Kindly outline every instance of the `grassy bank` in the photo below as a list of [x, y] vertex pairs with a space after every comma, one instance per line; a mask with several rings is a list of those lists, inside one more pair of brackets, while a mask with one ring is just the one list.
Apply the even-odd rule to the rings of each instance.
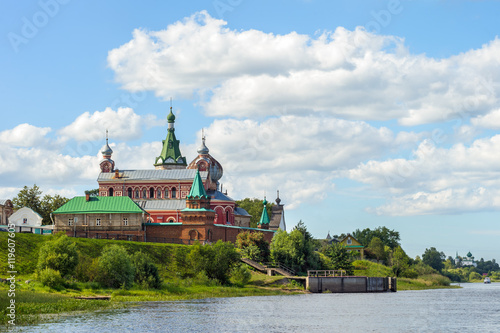
[[[404, 278], [397, 278], [397, 291], [410, 290], [436, 289], [439, 288], [456, 288], [456, 286], [450, 286], [450, 280], [445, 276], [438, 274], [425, 274], [414, 279]], [[358, 260], [352, 263], [355, 267], [355, 275], [361, 276], [378, 277], [386, 277], [393, 276], [393, 272], [389, 267], [376, 263], [364, 260]]]

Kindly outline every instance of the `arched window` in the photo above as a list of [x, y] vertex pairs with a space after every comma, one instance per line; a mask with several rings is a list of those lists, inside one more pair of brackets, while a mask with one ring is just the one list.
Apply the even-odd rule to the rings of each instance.
[[143, 189], [142, 197], [145, 199], [147, 198], [147, 190], [145, 189]]
[[139, 194], [139, 190], [137, 188], [135, 191], [135, 197], [136, 199], [140, 198]]
[[128, 191], [127, 195], [128, 193], [128, 197], [132, 198], [132, 188], [128, 188], [127, 193]]
[[150, 188], [150, 189], [149, 193], [150, 191], [149, 195], [150, 193], [150, 198], [154, 198], [154, 188]]
[[176, 198], [176, 188], [174, 188], [176, 187], [172, 188], [172, 198]]
[[165, 192], [164, 198], [168, 198], [169, 197], [168, 192], [168, 187], [167, 189], [166, 187]]
[[109, 188], [109, 192], [108, 196], [112, 197], [113, 195], [113, 188]]
[[161, 199], [162, 193], [161, 189], [159, 188], [158, 187], [157, 194], [157, 199]]
[[227, 209], [226, 214], [226, 223], [229, 223], [229, 212]]

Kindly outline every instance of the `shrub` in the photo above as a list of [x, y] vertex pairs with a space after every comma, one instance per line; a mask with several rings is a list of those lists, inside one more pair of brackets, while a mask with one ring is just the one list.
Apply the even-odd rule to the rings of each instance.
[[188, 257], [193, 267], [196, 272], [204, 272], [208, 278], [216, 280], [222, 284], [227, 284], [229, 281], [229, 274], [234, 265], [239, 261], [240, 257], [233, 244], [229, 242], [223, 242], [220, 240], [212, 245], [202, 245], [197, 242], [193, 247]]
[[469, 275], [469, 282], [473, 281], [474, 280], [481, 280], [482, 278], [482, 277], [479, 273], [475, 272], [471, 272]]
[[157, 267], [152, 260], [148, 255], [141, 252], [136, 252], [131, 258], [133, 264], [135, 268], [135, 277], [134, 281], [140, 285], [146, 288], [152, 288], [157, 289], [161, 287], [162, 281]]
[[402, 272], [401, 277], [407, 278], [414, 279], [418, 278], [419, 275], [417, 271], [412, 268], [408, 269], [407, 269]]
[[66, 235], [57, 235], [55, 239], [45, 243], [40, 249], [37, 268], [39, 272], [47, 268], [58, 271], [59, 271], [61, 276], [67, 276], [73, 274], [78, 263], [78, 254], [75, 243], [69, 239]]
[[75, 270], [75, 276], [78, 281], [85, 282], [91, 282], [96, 280], [98, 269], [98, 258], [93, 258], [83, 255], [79, 255], [79, 262]]
[[246, 266], [247, 265], [240, 264], [235, 266], [234, 267], [231, 273], [231, 282], [236, 285], [241, 287], [245, 286], [249, 282], [251, 278], [251, 274], [249, 270]]
[[269, 247], [269, 243], [265, 239], [263, 233], [257, 232], [252, 232], [247, 231], [238, 234], [236, 241], [236, 247], [242, 250], [241, 252], [244, 257], [254, 260], [258, 262], [263, 262], [268, 261], [270, 252]]
[[47, 286], [58, 291], [63, 289], [64, 287], [64, 280], [61, 276], [60, 272], [56, 270], [50, 268], [46, 268], [41, 270], [38, 272], [38, 278], [42, 285]]
[[99, 259], [97, 267], [97, 281], [101, 283], [101, 285], [108, 287], [115, 288], [123, 287], [127, 289], [131, 287], [134, 280], [135, 270], [129, 256], [124, 247], [117, 245], [112, 245], [104, 248], [102, 255]]

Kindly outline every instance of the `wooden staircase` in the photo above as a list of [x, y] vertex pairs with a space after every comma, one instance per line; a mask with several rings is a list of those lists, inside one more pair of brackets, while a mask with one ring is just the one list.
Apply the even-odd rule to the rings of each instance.
[[282, 275], [286, 277], [291, 277], [295, 276], [295, 272], [291, 269], [287, 267], [280, 263], [276, 264], [268, 263], [265, 264], [267, 265], [263, 265], [253, 260], [246, 258], [241, 258], [241, 261], [258, 270], [269, 275], [275, 275], [272, 273], [278, 273], [276, 274]]

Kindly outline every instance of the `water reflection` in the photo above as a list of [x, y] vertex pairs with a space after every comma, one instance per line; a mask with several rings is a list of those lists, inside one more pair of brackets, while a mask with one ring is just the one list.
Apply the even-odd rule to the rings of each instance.
[[225, 298], [171, 302], [149, 302], [127, 309], [91, 313], [63, 318], [57, 322], [28, 327], [21, 331], [36, 332], [166, 332], [320, 332], [343, 331], [382, 332], [497, 332], [500, 321], [500, 283], [494, 283], [490, 285], [476, 284], [463, 284], [464, 289], [449, 289], [418, 291], [403, 291], [395, 293], [360, 294], [315, 294], [284, 296]]

